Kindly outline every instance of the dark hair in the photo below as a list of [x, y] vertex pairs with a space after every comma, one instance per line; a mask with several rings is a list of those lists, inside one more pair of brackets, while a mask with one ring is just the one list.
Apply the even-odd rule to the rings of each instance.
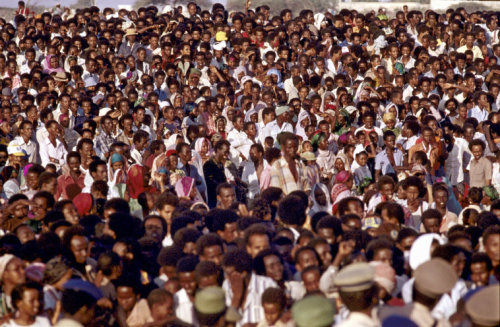
[[88, 293], [82, 290], [64, 289], [62, 296], [62, 311], [70, 315], [74, 315], [83, 307], [91, 308], [95, 305], [96, 301], [94, 297]]
[[244, 272], [251, 273], [252, 269], [252, 258], [245, 250], [239, 249], [228, 251], [224, 256], [222, 265], [225, 267], [233, 267], [236, 271], [240, 273]]
[[472, 255], [470, 263], [471, 265], [477, 263], [485, 263], [488, 273], [493, 268], [491, 260], [487, 254], [486, 253], [478, 252]]
[[220, 247], [223, 252], [223, 242], [221, 238], [215, 233], [211, 233], [203, 235], [197, 239], [196, 246], [197, 254], [201, 256], [204, 255], [204, 249], [207, 247], [216, 246], [220, 246]]
[[17, 304], [18, 302], [23, 300], [24, 295], [25, 291], [29, 290], [34, 289], [38, 291], [39, 297], [41, 296], [43, 292], [40, 284], [33, 282], [28, 282], [26, 283], [20, 284], [14, 287], [11, 294], [11, 301], [12, 305], [16, 310], [18, 309]]
[[49, 210], [53, 208], [55, 203], [54, 196], [50, 193], [46, 191], [39, 191], [33, 196], [33, 200], [36, 198], [42, 198], [46, 199], [47, 209]]
[[282, 222], [288, 225], [297, 225], [300, 227], [304, 224], [306, 219], [306, 215], [304, 205], [302, 200], [299, 196], [295, 195], [288, 195], [279, 203], [278, 210], [278, 214]]
[[393, 249], [393, 245], [388, 239], [384, 238], [378, 238], [369, 242], [366, 249], [366, 259], [369, 261], [373, 261], [375, 256], [376, 252], [380, 250], [387, 249], [392, 251]]
[[442, 215], [438, 210], [434, 209], [426, 209], [428, 210], [424, 211], [421, 217], [421, 220], [423, 224], [424, 220], [431, 219], [438, 219], [440, 224], [442, 220]]
[[268, 287], [262, 294], [261, 299], [261, 303], [263, 304], [267, 303], [268, 304], [278, 304], [281, 311], [282, 310], [286, 308], [287, 299], [285, 294], [281, 288], [273, 287]]

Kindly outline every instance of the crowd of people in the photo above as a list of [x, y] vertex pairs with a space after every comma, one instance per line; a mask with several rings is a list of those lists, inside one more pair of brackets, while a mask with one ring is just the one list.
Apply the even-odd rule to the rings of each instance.
[[206, 11], [193, 2], [185, 6], [143, 7], [133, 11], [94, 7], [72, 10], [58, 6], [37, 15], [21, 1], [12, 21], [0, 20], [0, 326], [78, 326], [152, 327], [157, 326], [313, 327], [342, 326], [500, 326], [500, 35], [498, 11], [469, 11], [455, 7], [442, 12], [410, 10], [406, 7], [391, 16], [383, 9], [364, 13], [344, 9], [315, 14], [312, 10], [271, 12], [267, 5], [232, 12], [217, 3]]

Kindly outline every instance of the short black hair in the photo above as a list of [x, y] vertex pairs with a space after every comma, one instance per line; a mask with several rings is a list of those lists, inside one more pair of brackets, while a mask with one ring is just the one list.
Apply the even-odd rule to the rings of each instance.
[[222, 265], [225, 267], [233, 267], [236, 271], [241, 273], [244, 272], [251, 273], [252, 269], [252, 259], [250, 255], [244, 250], [240, 249], [235, 249], [226, 253], [224, 256]]
[[278, 210], [278, 214], [282, 222], [288, 225], [296, 225], [301, 226], [305, 223], [306, 217], [305, 209], [302, 200], [299, 196], [295, 195], [288, 195], [279, 203]]

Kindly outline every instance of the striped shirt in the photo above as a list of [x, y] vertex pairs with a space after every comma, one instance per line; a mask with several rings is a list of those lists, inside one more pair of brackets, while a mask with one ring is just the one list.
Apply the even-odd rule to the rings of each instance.
[[271, 178], [270, 187], [277, 187], [282, 189], [285, 195], [297, 190], [307, 191], [311, 190], [311, 186], [307, 177], [307, 174], [302, 163], [297, 160], [295, 161], [298, 178], [297, 182], [291, 172], [287, 162], [284, 158], [280, 158], [280, 159], [274, 162], [271, 169]]

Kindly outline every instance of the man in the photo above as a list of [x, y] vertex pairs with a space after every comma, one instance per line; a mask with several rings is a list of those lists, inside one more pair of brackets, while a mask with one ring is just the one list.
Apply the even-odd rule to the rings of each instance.
[[216, 286], [211, 286], [198, 291], [196, 294], [194, 302], [194, 310], [196, 319], [198, 322], [200, 327], [223, 327], [228, 324], [235, 323], [242, 318], [240, 315], [233, 307], [226, 306], [226, 296], [223, 288]]
[[101, 127], [101, 132], [95, 139], [95, 148], [97, 153], [101, 158], [101, 159], [105, 160], [109, 157], [110, 153], [110, 146], [117, 140], [113, 136], [113, 125], [112, 118], [108, 116], [103, 116], [100, 121]]
[[215, 153], [213, 157], [206, 162], [203, 167], [204, 174], [207, 188], [208, 198], [208, 204], [210, 208], [214, 208], [217, 204], [217, 196], [216, 189], [218, 184], [227, 182], [226, 176], [224, 170], [224, 166], [229, 156], [230, 143], [225, 140], [219, 140], [215, 145], [214, 149]]
[[222, 183], [217, 185], [216, 189], [217, 197], [217, 207], [220, 209], [227, 210], [225, 209], [230, 209], [232, 205], [236, 202], [236, 195], [235, 190], [233, 185], [228, 183]]
[[416, 323], [419, 327], [429, 326], [434, 326], [439, 327], [452, 325], [445, 319], [436, 319], [431, 314], [432, 309], [436, 306], [443, 294], [450, 292], [455, 285], [458, 279], [457, 273], [449, 263], [439, 258], [434, 258], [422, 264], [415, 270], [414, 275], [415, 280], [413, 288], [413, 302], [399, 308], [384, 307], [379, 312], [379, 316], [382, 321], [390, 315], [400, 315], [409, 318]]
[[304, 167], [300, 161], [296, 159], [298, 148], [298, 141], [296, 135], [289, 133], [283, 133], [281, 139], [283, 156], [274, 162], [271, 169], [271, 179], [270, 186], [282, 189], [285, 195], [297, 190], [301, 190], [306, 192], [310, 191], [311, 187], [305, 173]]
[[85, 186], [82, 191], [82, 193], [91, 193], [91, 187], [94, 181], [103, 181], [107, 182], [107, 166], [105, 161], [99, 160], [94, 160], [89, 166], [89, 173], [84, 180]]
[[199, 261], [197, 257], [193, 256], [186, 256], [178, 261], [176, 268], [179, 279], [179, 282], [181, 289], [174, 294], [175, 312], [177, 317], [186, 323], [196, 326], [196, 322], [194, 314], [194, 308], [193, 304], [197, 286], [195, 274], [195, 268]]
[[183, 167], [179, 167], [187, 174], [185, 175], [194, 179], [196, 184], [196, 188], [203, 198], [206, 199], [206, 188], [205, 181], [200, 175], [197, 168], [189, 163], [192, 158], [192, 151], [190, 147], [187, 143], [182, 142], [176, 145], [176, 151], [179, 158], [179, 161], [182, 166]]
[[68, 151], [69, 150], [73, 149], [76, 145], [80, 137], [80, 134], [76, 131], [74, 130], [70, 124], [71, 120], [68, 114], [61, 114], [58, 119], [60, 124], [63, 128], [64, 132], [64, 138], [66, 142], [67, 146]]
[[36, 143], [31, 140], [33, 133], [33, 125], [29, 120], [24, 120], [19, 127], [19, 135], [12, 140], [9, 144], [16, 145], [26, 152], [28, 159], [29, 163], [38, 163], [38, 147]]
[[483, 59], [483, 55], [481, 50], [478, 46], [474, 45], [474, 43], [476, 39], [476, 37], [473, 32], [470, 32], [466, 34], [465, 40], [465, 44], [457, 49], [458, 54], [459, 53], [464, 53], [469, 50], [472, 51], [473, 55], [473, 61], [477, 58]]
[[334, 278], [334, 283], [339, 289], [340, 296], [342, 301], [350, 312], [348, 317], [338, 325], [342, 327], [355, 326], [378, 326], [373, 311], [377, 304], [376, 297], [376, 288], [374, 280], [375, 276], [375, 270], [367, 263], [360, 262], [350, 264], [343, 268]]
[[381, 175], [385, 175], [389, 173], [396, 173], [400, 170], [403, 163], [403, 155], [402, 151], [395, 147], [395, 140], [396, 138], [395, 133], [389, 130], [384, 132], [383, 137], [385, 148], [382, 152], [378, 153], [375, 159], [375, 180], [378, 181], [378, 179]]
[[333, 325], [335, 312], [332, 302], [320, 295], [310, 295], [295, 303], [292, 307], [292, 314], [293, 320], [298, 327], [310, 327], [313, 320], [314, 322], [314, 326], [321, 327], [329, 327]]
[[482, 91], [480, 92], [479, 92], [476, 98], [476, 106], [473, 107], [469, 112], [468, 117], [476, 118], [479, 123], [480, 123], [488, 119], [488, 117], [490, 109], [490, 104], [489, 104], [486, 92]]
[[278, 141], [277, 138], [278, 134], [285, 132], [294, 133], [293, 126], [288, 122], [289, 118], [289, 106], [278, 106], [275, 111], [276, 119], [273, 121], [265, 125], [263, 132], [263, 138], [270, 136], [275, 140], [276, 145]]
[[261, 301], [262, 292], [269, 287], [277, 287], [276, 283], [271, 278], [257, 275], [252, 272], [252, 257], [244, 250], [237, 249], [226, 253], [223, 260], [223, 269], [227, 277], [223, 284], [223, 288], [226, 294], [226, 305], [231, 306], [238, 309], [243, 318], [236, 324], [236, 327], [241, 327], [248, 323], [255, 324], [264, 319], [264, 313]]
[[250, 148], [249, 154], [250, 158], [250, 161], [244, 163], [242, 175], [241, 180], [247, 184], [248, 188], [247, 198], [252, 199], [256, 198], [260, 193], [260, 180], [262, 172], [270, 165], [264, 159], [264, 147], [260, 144], [253, 144]]
[[231, 145], [230, 154], [231, 152], [231, 160], [238, 168], [243, 161], [247, 161], [248, 153], [243, 152], [243, 147], [246, 143], [248, 139], [247, 134], [243, 131], [244, 123], [244, 118], [240, 115], [235, 115], [232, 120], [233, 128], [228, 132], [227, 139]]
[[65, 159], [67, 154], [64, 141], [61, 136], [61, 129], [58, 123], [53, 120], [47, 121], [46, 127], [49, 134], [47, 138], [40, 144], [40, 150], [41, 162], [42, 166], [46, 167], [49, 163], [56, 166], [56, 170], [60, 170], [65, 163]]

